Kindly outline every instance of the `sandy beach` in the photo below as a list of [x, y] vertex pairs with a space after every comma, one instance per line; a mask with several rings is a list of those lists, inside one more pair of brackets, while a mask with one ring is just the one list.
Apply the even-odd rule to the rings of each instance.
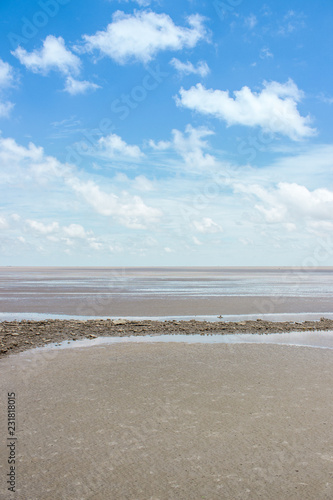
[[[0, 275], [0, 384], [1, 390], [0, 499], [39, 500], [188, 500], [215, 499], [330, 500], [333, 496], [333, 429], [332, 268], [298, 274], [295, 270], [202, 268], [194, 269], [102, 269], [2, 268]], [[11, 441], [6, 423], [8, 394], [15, 393], [16, 416], [15, 443]], [[11, 448], [15, 449], [15, 493], [8, 491], [7, 478]], [[303, 347], [268, 344], [279, 337], [290, 343], [296, 337]], [[245, 342], [268, 342], [255, 344], [233, 343], [247, 335]], [[190, 344], [191, 337], [202, 340], [200, 344]]]
[[[333, 382], [333, 350], [264, 345], [190, 345], [169, 343], [156, 345], [125, 344], [67, 350], [31, 351], [2, 359], [0, 365], [0, 381], [3, 407], [7, 392], [15, 392], [17, 400], [17, 498], [21, 500], [103, 500], [107, 498], [140, 500], [195, 499], [330, 499], [333, 495], [333, 445], [332, 441], [333, 405], [331, 390]], [[2, 442], [1, 499], [11, 498], [5, 488], [6, 453]], [[5, 419], [1, 419], [1, 435], [6, 436]]]

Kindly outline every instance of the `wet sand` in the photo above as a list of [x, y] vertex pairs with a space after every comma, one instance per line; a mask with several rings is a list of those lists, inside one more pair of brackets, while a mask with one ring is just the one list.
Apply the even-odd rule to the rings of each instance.
[[[333, 414], [333, 350], [265, 345], [190, 345], [170, 344], [124, 344], [67, 350], [30, 351], [0, 360], [1, 412], [4, 416], [5, 394], [16, 392], [18, 428], [17, 500], [102, 500], [109, 499], [158, 500], [271, 499], [328, 500], [333, 497], [333, 449], [332, 436]], [[14, 498], [5, 489], [6, 453], [4, 439], [1, 445], [1, 463], [0, 498]], [[1, 436], [7, 435], [5, 418], [0, 418]]]
[[86, 296], [70, 296], [48, 293], [41, 291], [36, 297], [20, 298], [19, 302], [16, 297], [2, 300], [0, 305], [3, 312], [28, 312], [87, 316], [140, 317], [215, 315], [270, 314], [291, 313], [295, 315], [308, 312], [323, 313], [333, 313], [332, 298], [304, 297], [278, 297], [260, 296], [250, 297], [244, 296], [194, 297], [165, 297], [147, 296], [143, 299], [138, 296], [130, 298], [126, 297], [110, 297], [96, 290], [95, 296], [92, 291]]

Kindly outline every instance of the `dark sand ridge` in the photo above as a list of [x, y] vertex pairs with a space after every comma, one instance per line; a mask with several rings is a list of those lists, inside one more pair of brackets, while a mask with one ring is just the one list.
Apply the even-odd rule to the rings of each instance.
[[[6, 492], [5, 478], [7, 453], [4, 439], [1, 445], [1, 459], [0, 498], [24, 500], [97, 500], [115, 499], [144, 500], [237, 500], [273, 499], [330, 500], [333, 496], [333, 445], [332, 441], [333, 407], [332, 389], [333, 381], [333, 350], [265, 345], [190, 345], [170, 344], [125, 344], [66, 350], [31, 351], [0, 360], [1, 414], [6, 415], [6, 393], [15, 391], [17, 399], [17, 448], [19, 455], [17, 466], [17, 493], [13, 496]], [[0, 418], [0, 435], [7, 436], [6, 418]]]
[[259, 319], [255, 321], [224, 322], [220, 321], [213, 322], [201, 321], [155, 321], [145, 320], [131, 321], [123, 319], [113, 320], [58, 320], [30, 321], [24, 320], [20, 321], [0, 322], [0, 358], [4, 356], [51, 343], [60, 342], [66, 340], [77, 340], [85, 338], [94, 338], [102, 336], [140, 336], [152, 334], [156, 335], [171, 334], [198, 334], [202, 335], [217, 334], [247, 333], [262, 334], [298, 331], [316, 331], [333, 330], [333, 320], [323, 318], [319, 321], [290, 322], [278, 322], [266, 321]]

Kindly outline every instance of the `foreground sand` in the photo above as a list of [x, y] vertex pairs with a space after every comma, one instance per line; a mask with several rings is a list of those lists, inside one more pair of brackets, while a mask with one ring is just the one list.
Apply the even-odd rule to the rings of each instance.
[[6, 436], [5, 407], [7, 392], [15, 391], [17, 396], [18, 438], [17, 492], [15, 497], [5, 490], [6, 455], [4, 438], [1, 444], [1, 462], [0, 499], [15, 498], [25, 500], [85, 500], [128, 499], [132, 500], [267, 499], [278, 500], [333, 499], [333, 449], [332, 436], [333, 414], [333, 350], [265, 345], [192, 345], [168, 343], [164, 344], [124, 344], [67, 350], [32, 352], [7, 357], [0, 361], [1, 413], [0, 436]]

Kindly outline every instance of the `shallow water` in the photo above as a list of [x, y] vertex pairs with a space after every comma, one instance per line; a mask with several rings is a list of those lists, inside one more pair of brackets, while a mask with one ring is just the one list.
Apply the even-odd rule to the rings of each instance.
[[[291, 314], [284, 320], [295, 320], [295, 314], [302, 314], [304, 319], [318, 319], [322, 316], [333, 317], [333, 268], [304, 269], [290, 268], [105, 268], [30, 268], [0, 267], [0, 320], [23, 319], [73, 318], [78, 320], [82, 317], [98, 318], [107, 317], [171, 319], [205, 319], [211, 321], [221, 314], [226, 321], [231, 321], [257, 318], [277, 320], [277, 314]], [[311, 313], [317, 314], [316, 318], [303, 315]]]
[[[172, 320], [181, 321], [188, 321], [192, 320], [201, 321], [214, 322], [218, 321], [225, 322], [234, 322], [260, 319], [268, 321], [277, 321], [281, 322], [290, 321], [316, 321], [323, 317], [329, 319], [333, 319], [333, 312], [321, 312], [319, 313], [292, 313], [258, 314], [249, 314], [225, 315], [221, 317], [214, 315], [188, 315], [179, 316], [175, 315], [163, 316], [121, 316], [121, 319], [126, 319], [130, 321], [150, 320], [153, 321], [168, 321]], [[54, 319], [63, 320], [79, 320], [83, 321], [97, 319], [120, 319], [120, 316], [96, 316], [61, 314], [33, 313], [4, 313], [0, 312], [0, 321], [20, 321], [24, 320], [37, 321], [42, 321]]]

